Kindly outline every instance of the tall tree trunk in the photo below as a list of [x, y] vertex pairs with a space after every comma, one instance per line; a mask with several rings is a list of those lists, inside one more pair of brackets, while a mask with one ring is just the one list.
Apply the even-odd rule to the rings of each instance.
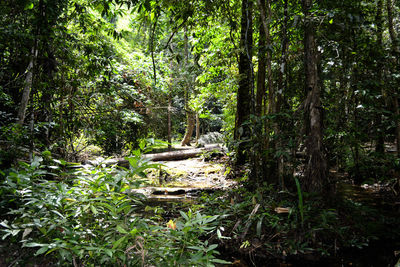
[[187, 123], [185, 135], [182, 141], [181, 140], [181, 145], [184, 146], [190, 146], [191, 138], [192, 137], [195, 125], [195, 121], [194, 114], [192, 113], [187, 112]]
[[23, 93], [19, 107], [18, 114], [18, 124], [22, 125], [24, 122], [26, 114], [27, 107], [29, 102], [30, 95], [32, 87], [33, 81], [34, 66], [36, 62], [36, 60], [38, 53], [37, 44], [37, 40], [35, 40], [35, 42], [31, 52], [31, 58], [28, 66], [26, 71], [26, 75], [24, 85]]
[[151, 27], [150, 25], [150, 31], [151, 31], [149, 43], [151, 55], [152, 60], [153, 70], [154, 88], [157, 84], [157, 76], [156, 65], [154, 55], [154, 49], [155, 29], [156, 31], [159, 15], [158, 13], [155, 18], [154, 25]]
[[[190, 146], [191, 137], [192, 137], [195, 124], [194, 114], [189, 105], [190, 95], [190, 82], [187, 82], [187, 83], [184, 90], [185, 90], [184, 95], [185, 93], [185, 111], [187, 120], [187, 124], [185, 134], [181, 143], [182, 146]], [[186, 26], [184, 29], [184, 43], [185, 62], [184, 64], [186, 68], [188, 65], [188, 59], [189, 55], [188, 46], [188, 40]]]
[[[254, 108], [252, 104], [253, 78], [252, 61], [251, 63], [252, 55], [253, 32], [252, 29], [252, 0], [242, 0], [242, 8], [241, 27], [240, 44], [239, 67], [239, 85], [237, 93], [237, 109], [235, 131], [235, 139], [238, 141], [245, 140], [250, 138], [250, 131], [249, 127], [243, 124], [249, 119]], [[243, 165], [249, 156], [247, 149], [248, 145], [244, 142], [240, 142], [238, 148], [236, 165]]]
[[197, 144], [200, 137], [200, 125], [199, 114], [197, 111], [195, 116], [196, 122], [196, 144]]
[[321, 192], [326, 181], [327, 175], [327, 169], [325, 157], [323, 149], [322, 116], [322, 109], [320, 95], [320, 90], [318, 81], [317, 60], [317, 55], [315, 39], [315, 27], [310, 12], [312, 5], [312, 0], [302, 0], [302, 6], [305, 17], [304, 22], [304, 63], [306, 79], [305, 80], [306, 98], [304, 106], [305, 110], [306, 140], [306, 148], [307, 158], [305, 175], [305, 179], [303, 183], [304, 189], [309, 192]]
[[266, 86], [265, 82], [266, 76], [266, 51], [267, 47], [266, 40], [266, 31], [264, 26], [265, 18], [265, 0], [258, 0], [258, 4], [260, 8], [260, 23], [259, 27], [258, 60], [258, 67], [257, 80], [256, 103], [256, 116], [262, 116], [263, 99], [266, 94]]
[[[263, 110], [270, 115], [275, 113], [276, 102], [275, 99], [275, 94], [272, 81], [272, 62], [271, 39], [270, 34], [271, 12], [270, 0], [257, 0], [258, 5], [260, 12], [260, 43], [259, 45], [263, 52], [262, 57], [259, 57], [259, 72], [260, 68], [261, 58], [263, 62], [262, 68], [263, 72], [263, 96], [259, 98], [257, 94], [257, 107], [260, 100], [260, 106], [264, 97], [264, 107], [268, 106], [268, 110]], [[275, 177], [278, 165], [273, 158], [273, 151], [262, 160], [267, 160], [268, 156], [270, 159], [269, 163], [265, 169], [266, 172], [267, 182], [272, 183], [278, 183]], [[271, 142], [269, 137], [272, 130], [269, 126], [270, 124], [269, 119], [265, 119], [264, 125], [266, 138], [260, 148], [266, 151], [271, 151]], [[268, 101], [266, 101], [265, 84], [265, 77], [267, 77], [268, 97]], [[274, 121], [273, 126], [275, 133], [277, 133], [277, 125]], [[260, 83], [260, 76], [258, 81]], [[262, 152], [261, 155], [266, 154]], [[273, 145], [277, 145], [275, 142]]]
[[[386, 4], [388, 20], [388, 25], [390, 37], [392, 45], [392, 63], [393, 67], [398, 66], [398, 57], [400, 53], [400, 50], [398, 46], [397, 34], [394, 28], [393, 17], [393, 4], [394, 6], [393, 0], [386, 0]], [[399, 94], [396, 87], [391, 93], [393, 101], [395, 120], [396, 127], [395, 134], [396, 140], [397, 156], [400, 157], [400, 119], [399, 102], [398, 100]]]
[[[168, 150], [171, 150], [172, 148], [172, 122], [171, 118], [172, 106], [171, 92], [169, 92], [168, 97], [168, 102], [167, 119], [167, 134]], [[171, 88], [170, 89], [171, 91]]]
[[[286, 90], [286, 75], [287, 54], [288, 40], [287, 35], [288, 13], [288, 0], [284, 0], [284, 17], [282, 27], [281, 57], [280, 68], [278, 78], [278, 89], [276, 93], [276, 113], [280, 113], [281, 109], [281, 105], [283, 105], [283, 94]], [[278, 177], [280, 186], [283, 190], [285, 188], [284, 177], [284, 158], [281, 154], [278, 159], [277, 166]], [[276, 143], [275, 149], [276, 151], [283, 148], [282, 136], [281, 130], [282, 124], [278, 122], [275, 131], [278, 137], [278, 141]]]
[[[385, 97], [384, 88], [382, 82], [382, 68], [380, 64], [376, 64], [376, 78], [378, 85], [376, 89], [377, 94], [382, 94], [383, 97], [378, 101], [376, 103], [378, 106], [375, 117], [376, 137], [376, 144], [375, 151], [379, 153], [384, 153], [384, 130], [382, 124], [382, 112], [378, 110], [383, 109], [383, 98]], [[383, 49], [383, 19], [382, 14], [383, 4], [383, 0], [378, 0], [377, 7], [376, 19], [377, 31], [377, 43], [376, 48], [378, 52], [378, 62], [382, 62], [384, 60]]]

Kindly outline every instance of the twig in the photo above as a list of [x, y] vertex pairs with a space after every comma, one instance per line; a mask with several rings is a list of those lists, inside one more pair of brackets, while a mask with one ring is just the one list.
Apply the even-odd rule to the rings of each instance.
[[167, 43], [164, 48], [165, 50], [169, 45], [169, 44], [174, 36], [177, 32], [186, 22], [188, 18], [189, 17], [185, 18], [181, 24], [176, 27], [168, 40]]
[[253, 217], [257, 212], [260, 206], [260, 204], [256, 204], [250, 215], [247, 224], [246, 222], [245, 230], [241, 236], [241, 239], [243, 239], [246, 235], [251, 224], [251, 221]]

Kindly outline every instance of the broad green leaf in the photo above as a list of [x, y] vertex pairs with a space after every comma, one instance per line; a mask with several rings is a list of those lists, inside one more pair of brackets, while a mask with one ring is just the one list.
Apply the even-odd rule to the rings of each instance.
[[10, 230], [10, 226], [6, 223], [9, 221], [5, 220], [1, 222], [0, 221], [0, 225], [6, 228], [9, 228]]
[[217, 244], [213, 244], [211, 245], [207, 248], [206, 252], [208, 252], [212, 250], [213, 250], [219, 246]]
[[25, 6], [24, 10], [28, 10], [33, 9], [34, 5], [32, 2], [30, 3], [29, 3]]
[[22, 238], [22, 239], [26, 239], [24, 238], [26, 237], [32, 232], [32, 228], [26, 228], [23, 233]]
[[128, 233], [121, 225], [117, 225], [116, 229], [119, 230], [117, 231], [123, 234], [127, 234]]
[[118, 248], [123, 241], [128, 237], [126, 236], [124, 236], [122, 237], [113, 243], [113, 245], [112, 249], [114, 249]]
[[94, 215], [97, 215], [98, 212], [96, 208], [94, 207], [96, 206], [90, 205], [90, 208]]
[[111, 259], [113, 256], [113, 250], [109, 249], [103, 249], [106, 255], [108, 255]]
[[37, 251], [36, 250], [35, 256], [36, 256], [40, 255], [44, 253], [48, 250], [48, 246], [44, 246], [41, 248]]
[[49, 244], [43, 243], [29, 242], [31, 243], [26, 243], [22, 246], [25, 247], [44, 247], [44, 246], [48, 247]]
[[232, 264], [232, 262], [227, 261], [219, 259], [211, 259], [211, 262], [222, 264]]

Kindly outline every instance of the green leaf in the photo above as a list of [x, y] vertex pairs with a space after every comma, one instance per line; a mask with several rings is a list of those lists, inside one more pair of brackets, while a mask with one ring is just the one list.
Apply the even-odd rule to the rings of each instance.
[[118, 248], [123, 241], [128, 237], [126, 236], [124, 236], [122, 237], [113, 243], [113, 245], [112, 249], [114, 249]]
[[96, 215], [98, 212], [96, 208], [94, 207], [96, 206], [90, 205], [90, 208], [94, 215]]
[[217, 244], [213, 244], [209, 246], [206, 251], [207, 252], [211, 251], [218, 247], [218, 245]]
[[201, 251], [203, 250], [203, 248], [198, 246], [188, 246], [189, 250], [190, 249]]
[[6, 223], [9, 221], [6, 220], [1, 222], [0, 221], [0, 225], [6, 228], [9, 228], [10, 230], [10, 226]]
[[29, 10], [33, 9], [34, 5], [32, 2], [30, 3], [29, 3], [25, 6], [24, 10]]
[[187, 221], [189, 221], [189, 217], [182, 211], [179, 211], [182, 217]]
[[227, 261], [219, 259], [211, 259], [211, 262], [222, 264], [232, 264], [232, 262]]
[[22, 246], [25, 247], [46, 247], [44, 246], [48, 247], [49, 244], [44, 244], [32, 242], [31, 243], [27, 243]]
[[38, 250], [35, 254], [35, 256], [36, 256], [40, 255], [44, 253], [48, 250], [48, 246], [44, 246]]
[[260, 237], [261, 235], [262, 226], [263, 218], [265, 217], [261, 217], [261, 219], [257, 222], [256, 231], [257, 236]]
[[32, 228], [26, 228], [23, 233], [22, 238], [22, 239], [26, 239], [24, 238], [29, 235], [32, 231]]
[[119, 230], [117, 231], [123, 234], [127, 234], [128, 233], [121, 225], [117, 225], [116, 229]]
[[111, 259], [113, 256], [113, 250], [109, 249], [104, 249], [105, 254], [108, 255]]
[[61, 217], [61, 218], [65, 218], [61, 213], [56, 210], [51, 210], [51, 212], [52, 212]]
[[333, 19], [332, 19], [328, 22], [331, 24], [333, 24]]

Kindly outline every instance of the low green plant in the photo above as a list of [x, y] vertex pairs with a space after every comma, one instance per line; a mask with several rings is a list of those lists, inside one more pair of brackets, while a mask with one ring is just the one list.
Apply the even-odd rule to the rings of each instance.
[[216, 249], [218, 244], [211, 244], [204, 238], [214, 232], [218, 232], [219, 219], [218, 215], [212, 216], [204, 215], [199, 212], [193, 213], [190, 209], [187, 213], [180, 211], [181, 218], [177, 219], [176, 222], [171, 220], [167, 225], [169, 229], [165, 232], [165, 228], [159, 227], [154, 227], [151, 235], [146, 238], [149, 249], [149, 258], [151, 263], [157, 266], [212, 266], [216, 263], [223, 264], [228, 262], [218, 259], [219, 252]]
[[0, 222], [0, 237], [9, 243], [21, 244], [22, 249], [34, 249], [34, 256], [45, 257], [51, 262], [63, 265], [81, 265], [136, 266], [150, 263], [159, 266], [184, 266], [188, 263], [195, 266], [210, 266], [214, 263], [222, 262], [216, 258], [217, 252], [215, 244], [210, 244], [202, 238], [216, 229], [218, 216], [207, 216], [199, 213], [181, 212], [182, 219], [176, 219], [176, 227], [170, 227], [160, 220], [156, 222], [141, 215], [144, 209], [143, 200], [139, 195], [132, 196], [124, 193], [128, 188], [140, 186], [145, 169], [155, 167], [150, 163], [142, 160], [138, 152], [129, 159], [131, 166], [129, 170], [114, 166], [108, 167], [84, 167], [72, 166], [61, 160], [46, 160], [52, 164], [44, 165], [42, 157], [37, 157], [30, 163], [23, 163], [10, 171], [0, 189], [3, 198], [0, 209], [4, 212]]
[[301, 217], [301, 221], [302, 227], [304, 224], [304, 208], [302, 192], [301, 187], [299, 181], [295, 176], [294, 178], [297, 190], [298, 198], [298, 206]]

